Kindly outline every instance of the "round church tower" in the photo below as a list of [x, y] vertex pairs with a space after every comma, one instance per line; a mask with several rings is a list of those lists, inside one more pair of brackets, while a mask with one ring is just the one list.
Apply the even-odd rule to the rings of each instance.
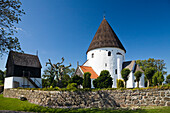
[[105, 18], [104, 18], [97, 31], [87, 51], [87, 61], [86, 65], [89, 66], [91, 66], [95, 72], [99, 75], [102, 70], [108, 70], [110, 73], [113, 79], [113, 86], [111, 87], [116, 87], [116, 81], [117, 79], [121, 79], [121, 76], [122, 64], [125, 58], [125, 55], [126, 51], [115, 33]]

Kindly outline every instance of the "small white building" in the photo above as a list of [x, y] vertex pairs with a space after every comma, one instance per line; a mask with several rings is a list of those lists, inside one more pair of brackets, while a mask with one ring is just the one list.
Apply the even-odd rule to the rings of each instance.
[[4, 89], [11, 88], [23, 87], [24, 88], [40, 88], [42, 87], [41, 70], [42, 67], [39, 60], [38, 56], [34, 55], [27, 54], [11, 51], [10, 52], [7, 60], [6, 67], [7, 69], [6, 74], [4, 86]]
[[[82, 76], [86, 72], [90, 72], [91, 74], [91, 78], [92, 80], [97, 78], [102, 70], [107, 70], [110, 72], [111, 76], [113, 79], [113, 88], [116, 88], [116, 80], [118, 79], [122, 79], [121, 74], [121, 70], [125, 68], [126, 68], [130, 69], [131, 73], [129, 74], [129, 78], [127, 82], [127, 88], [133, 88], [137, 86], [135, 80], [134, 74], [136, 71], [140, 71], [143, 72], [140, 68], [136, 63], [135, 61], [125, 61], [125, 55], [126, 51], [122, 44], [113, 30], [105, 18], [104, 18], [99, 27], [88, 49], [86, 53], [87, 55], [87, 60], [82, 66], [78, 66], [75, 74]], [[139, 87], [144, 87], [144, 75], [143, 73], [139, 83]]]

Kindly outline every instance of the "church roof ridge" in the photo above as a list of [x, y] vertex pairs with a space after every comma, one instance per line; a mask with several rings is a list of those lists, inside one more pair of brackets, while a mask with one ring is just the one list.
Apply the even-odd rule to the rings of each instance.
[[114, 47], [119, 48], [125, 51], [126, 53], [126, 51], [122, 44], [118, 38], [116, 34], [111, 27], [105, 18], [104, 18], [99, 27], [89, 47], [86, 53], [87, 53], [91, 50], [98, 48], [110, 47]]

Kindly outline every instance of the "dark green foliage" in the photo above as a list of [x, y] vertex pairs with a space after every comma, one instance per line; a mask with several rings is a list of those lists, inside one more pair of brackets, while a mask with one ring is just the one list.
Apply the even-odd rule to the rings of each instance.
[[124, 81], [121, 79], [117, 79], [117, 88], [123, 88], [124, 86]]
[[21, 14], [25, 14], [24, 10], [22, 9], [21, 8], [22, 3], [18, 0], [0, 0], [0, 42], [3, 42], [1, 43], [0, 44], [0, 55], [2, 55], [4, 53], [8, 52], [8, 51], [13, 49], [14, 50], [21, 50], [20, 45], [20, 44], [17, 37], [14, 37], [14, 33], [18, 33], [17, 32], [19, 28], [15, 27], [15, 25], [19, 23], [21, 20], [21, 18], [19, 18], [23, 15]]
[[168, 75], [167, 75], [166, 79], [166, 83], [170, 83], [170, 74]]
[[95, 88], [111, 88], [113, 83], [112, 78], [109, 72], [110, 71], [104, 70], [102, 71], [101, 71], [100, 75], [97, 79], [93, 80], [93, 84]]
[[91, 73], [87, 72], [85, 73], [84, 73], [83, 86], [83, 88], [91, 88], [91, 77], [90, 79]]
[[[146, 69], [150, 67], [155, 68], [155, 72], [160, 71], [158, 72], [162, 72], [163, 75], [166, 75], [167, 71], [166, 70], [166, 65], [164, 61], [165, 60], [158, 59], [150, 58], [147, 60], [137, 60], [136, 62], [144, 72], [145, 70]], [[152, 81], [149, 82], [151, 83], [148, 83], [148, 78], [147, 80], [145, 76], [145, 86], [147, 86], [147, 84], [148, 84], [152, 85]]]
[[55, 79], [55, 73], [52, 69], [51, 71], [51, 67], [48, 67], [45, 71], [44, 69], [44, 74], [42, 75], [43, 77], [42, 82], [42, 86], [45, 87], [51, 87], [49, 86], [56, 87], [57, 86], [61, 88], [65, 88], [67, 86], [71, 79], [69, 75], [70, 74], [71, 74], [74, 72], [72, 71], [74, 68], [69, 69], [71, 70], [70, 72], [68, 67], [67, 71], [64, 72], [64, 75], [63, 75], [61, 80], [57, 82]]
[[121, 73], [123, 80], [124, 78], [125, 84], [125, 89], [126, 87], [126, 83], [128, 79], [129, 73], [130, 75], [130, 70], [125, 68], [126, 69], [122, 69]]
[[139, 82], [142, 75], [142, 72], [141, 71], [137, 71], [136, 73], [135, 71], [134, 77], [135, 75], [135, 79], [137, 83], [137, 88], [139, 88]]
[[6, 71], [4, 71], [0, 70], [0, 85], [3, 84], [4, 84], [4, 80]]
[[162, 85], [163, 80], [164, 82], [164, 77], [162, 73], [162, 72], [157, 71], [153, 76], [152, 79], [152, 81], [155, 87], [157, 85]]
[[152, 78], [155, 72], [155, 68], [151, 67], [147, 68], [146, 68], [144, 72], [145, 75], [148, 81], [148, 83], [147, 87], [149, 87], [151, 83]]
[[75, 75], [71, 77], [70, 83], [77, 83], [77, 85], [82, 85], [83, 83], [83, 78], [77, 75]]

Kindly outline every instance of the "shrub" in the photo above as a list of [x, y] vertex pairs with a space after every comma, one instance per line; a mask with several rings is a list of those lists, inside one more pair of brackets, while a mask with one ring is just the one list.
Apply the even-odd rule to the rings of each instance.
[[72, 77], [70, 81], [70, 83], [77, 83], [77, 85], [82, 85], [83, 81], [83, 78], [77, 75], [76, 75]]
[[77, 88], [77, 83], [70, 83], [67, 85], [67, 89], [70, 90], [76, 90]]
[[123, 88], [124, 86], [124, 81], [121, 79], [117, 79], [117, 88]]
[[109, 72], [110, 71], [104, 70], [102, 71], [101, 71], [100, 75], [97, 79], [93, 80], [93, 84], [95, 88], [111, 88], [113, 83], [112, 80], [112, 78]]
[[126, 83], [128, 79], [129, 73], [130, 75], [130, 70], [125, 68], [124, 69], [123, 68], [121, 72], [122, 78], [124, 79], [125, 85], [125, 89], [126, 87]]
[[91, 77], [90, 79], [91, 73], [87, 72], [85, 73], [84, 73], [83, 86], [83, 88], [91, 88]]

